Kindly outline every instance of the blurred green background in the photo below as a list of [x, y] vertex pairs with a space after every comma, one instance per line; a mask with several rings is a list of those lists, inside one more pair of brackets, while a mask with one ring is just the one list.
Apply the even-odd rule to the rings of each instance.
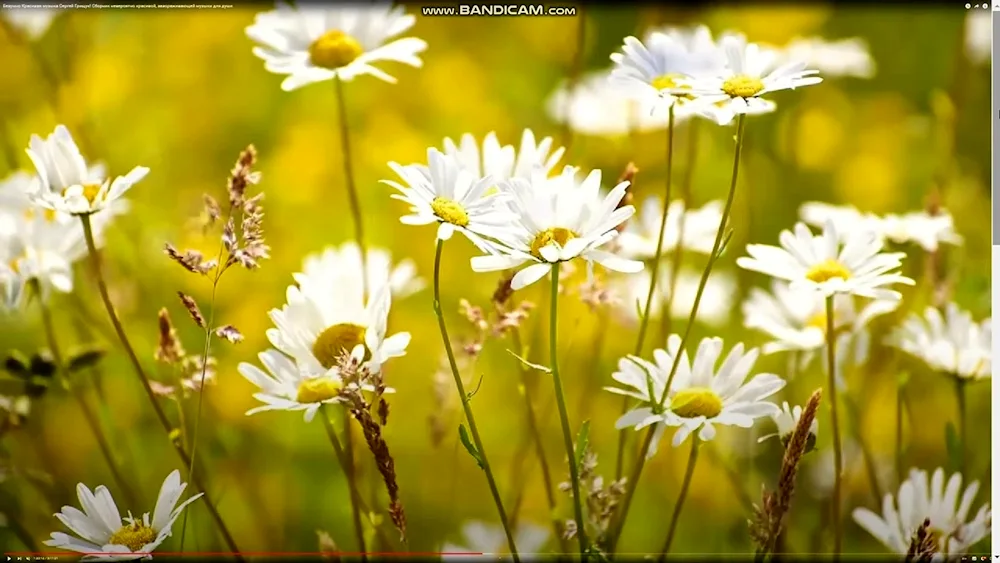
[[[247, 340], [236, 346], [223, 343], [212, 346], [219, 361], [218, 383], [206, 395], [199, 470], [208, 472], [212, 493], [243, 551], [314, 551], [317, 530], [327, 530], [340, 547], [354, 546], [344, 479], [319, 423], [305, 424], [298, 413], [273, 412], [244, 417], [257, 403], [236, 368], [266, 347], [267, 311], [281, 304], [304, 255], [352, 238], [344, 186], [333, 83], [314, 84], [292, 93], [281, 92], [281, 77], [267, 73], [243, 32], [256, 10], [78, 10], [61, 13], [35, 51], [0, 35], [0, 132], [8, 158], [0, 162], [0, 176], [31, 166], [23, 150], [31, 133], [47, 135], [57, 123], [67, 124], [88, 160], [105, 160], [116, 175], [139, 165], [151, 168], [149, 176], [128, 193], [133, 211], [117, 220], [109, 233], [105, 261], [114, 299], [135, 347], [151, 371], [166, 377], [153, 360], [158, 308], [168, 306], [189, 351], [200, 350], [202, 332], [187, 320], [174, 292], [193, 294], [206, 309], [211, 283], [174, 265], [161, 253], [164, 241], [209, 252], [218, 248], [215, 236], [202, 237], [188, 221], [200, 211], [202, 193], [224, 198], [226, 177], [238, 153], [253, 142], [260, 154], [266, 235], [274, 257], [257, 272], [229, 271], [221, 284], [216, 317], [241, 329]], [[750, 40], [782, 45], [795, 36], [862, 37], [869, 45], [878, 70], [874, 79], [836, 78], [798, 92], [781, 92], [778, 113], [749, 119], [731, 252], [718, 266], [740, 277], [742, 294], [765, 277], [735, 271], [734, 261], [747, 241], [775, 244], [779, 231], [795, 222], [798, 206], [806, 200], [848, 202], [875, 213], [917, 211], [936, 188], [966, 241], [962, 253], [949, 253], [948, 267], [958, 271], [955, 299], [978, 319], [989, 315], [989, 65], [974, 64], [962, 55], [966, 12], [960, 8], [731, 7], [702, 12], [632, 7], [587, 9], [585, 69], [606, 69], [623, 36], [642, 33], [651, 25], [707, 23], [715, 33], [729, 29], [744, 31]], [[404, 207], [377, 181], [395, 176], [385, 164], [424, 161], [426, 148], [469, 131], [479, 139], [495, 130], [502, 143], [517, 145], [524, 127], [539, 136], [561, 136], [562, 127], [550, 120], [543, 105], [553, 89], [570, 73], [578, 21], [573, 17], [466, 18], [418, 17], [409, 34], [425, 39], [424, 68], [390, 64], [384, 68], [400, 81], [396, 86], [366, 76], [346, 86], [355, 167], [370, 243], [413, 259], [428, 282], [433, 258], [433, 229], [398, 224]], [[50, 473], [59, 503], [74, 504], [73, 485], [109, 485], [123, 510], [150, 511], [161, 480], [178, 464], [105, 318], [91, 276], [80, 264], [74, 296], [60, 295], [53, 301], [64, 345], [98, 343], [110, 350], [99, 379], [108, 405], [105, 425], [145, 504], [125, 508], [76, 406], [60, 389], [38, 401], [26, 426], [3, 437], [14, 466]], [[434, 394], [434, 374], [440, 368], [441, 346], [427, 290], [394, 303], [390, 331], [409, 330], [413, 337], [407, 357], [392, 361], [387, 378], [398, 389], [385, 433], [399, 474], [412, 551], [434, 551], [445, 541], [461, 543], [460, 524], [475, 519], [498, 522], [482, 473], [457, 445], [457, 396], [449, 383], [444, 404]], [[726, 427], [701, 459], [672, 551], [745, 553], [752, 550], [740, 494], [757, 501], [762, 483], [773, 486], [781, 453], [776, 441], [756, 447], [756, 436], [773, 430], [762, 420], [754, 432]], [[568, 294], [561, 303], [562, 366], [574, 425], [592, 420], [591, 440], [609, 479], [613, 472], [619, 398], [599, 389], [634, 343], [634, 327], [610, 312], [610, 324]], [[514, 471], [526, 427], [509, 342], [490, 342], [476, 368], [465, 370], [471, 386], [485, 376], [472, 404], [502, 491], [509, 504], [516, 495], [515, 474], [527, 477], [521, 519], [546, 526], [548, 512], [533, 453], [522, 471]], [[622, 551], [640, 553], [659, 549], [684, 470], [687, 447], [672, 450], [666, 440], [648, 464], [623, 538]], [[631, 139], [575, 137], [567, 162], [617, 178], [628, 160], [641, 169], [634, 186], [639, 199], [661, 192], [665, 176], [665, 133], [638, 134]], [[929, 470], [946, 465], [944, 425], [955, 418], [951, 384], [940, 378], [916, 372], [906, 391], [915, 421], [905, 423], [906, 465]], [[880, 471], [882, 490], [898, 489], [893, 466], [896, 374], [878, 362], [850, 382], [863, 399], [858, 423], [865, 444], [888, 470]], [[487, 307], [498, 277], [474, 273], [467, 267], [474, 248], [462, 240], [448, 244], [442, 296], [456, 340], [472, 332], [458, 312], [459, 298]], [[824, 494], [811, 477], [823, 454], [811, 454], [805, 462], [786, 546], [800, 552], [824, 552]], [[729, 184], [733, 129], [703, 124], [694, 180], [694, 205], [723, 197]], [[51, 506], [11, 473], [3, 484], [8, 520], [20, 520], [37, 542], [60, 528]], [[970, 392], [970, 476], [984, 483], [974, 508], [989, 498], [989, 382]], [[878, 509], [856, 454], [847, 459], [846, 552], [882, 553], [885, 550], [849, 519], [856, 505]], [[0, 320], [1, 348], [30, 352], [44, 345], [36, 307]], [[533, 395], [544, 424], [547, 454], [559, 481], [563, 454], [551, 386], [543, 379]], [[218, 550], [223, 547], [201, 503], [193, 504], [187, 549]], [[800, 404], [826, 380], [816, 363], [783, 391], [781, 399]], [[741, 328], [738, 305], [722, 335], [730, 343], [762, 343], [761, 336]], [[370, 458], [358, 439], [363, 489], [385, 495]], [[430, 415], [444, 413], [447, 434], [437, 446], [431, 440]], [[756, 369], [784, 374], [785, 356], [763, 357]], [[515, 298], [541, 303], [546, 284], [537, 284]], [[829, 412], [822, 408], [820, 448], [829, 450]], [[20, 543], [0, 528], [0, 546], [12, 550]], [[544, 337], [531, 357], [545, 362]], [[162, 550], [177, 547], [180, 526]], [[565, 518], [572, 514], [565, 493], [560, 496]], [[920, 273], [919, 251], [907, 267]], [[677, 158], [677, 177], [684, 175], [684, 157]], [[678, 130], [678, 155], [683, 155], [683, 129]]]

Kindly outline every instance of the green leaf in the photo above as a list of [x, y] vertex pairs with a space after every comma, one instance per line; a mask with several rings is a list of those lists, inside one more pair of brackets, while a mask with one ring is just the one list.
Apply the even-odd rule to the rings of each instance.
[[106, 354], [104, 350], [97, 348], [84, 349], [77, 353], [72, 355], [68, 360], [67, 369], [72, 373], [83, 369], [95, 367]]
[[638, 297], [635, 302], [636, 313], [637, 319], [641, 322], [644, 316], [644, 308], [641, 301]]
[[481, 469], [485, 469], [481, 455], [471, 441], [466, 429], [461, 423], [459, 429], [459, 433], [460, 441], [467, 451], [473, 458]]
[[727, 231], [724, 236], [724, 238], [714, 259], [718, 259], [722, 257], [727, 250], [729, 243], [730, 243], [734, 233], [734, 230], [730, 228]]
[[533, 363], [520, 356], [511, 350], [508, 349], [507, 352], [513, 356], [521, 362], [523, 366], [532, 369], [546, 373], [551, 373], [551, 369], [545, 366]]
[[589, 436], [590, 420], [585, 420], [582, 425], [577, 436], [575, 450], [575, 463], [578, 468], [582, 462], [582, 461], [588, 446]]
[[951, 422], [946, 425], [945, 434], [945, 439], [948, 458], [952, 469], [956, 470], [961, 466], [962, 448], [955, 425]]

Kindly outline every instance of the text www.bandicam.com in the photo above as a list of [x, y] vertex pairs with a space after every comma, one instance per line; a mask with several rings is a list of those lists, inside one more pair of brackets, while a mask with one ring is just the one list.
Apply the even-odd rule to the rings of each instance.
[[462, 4], [449, 6], [425, 6], [420, 8], [423, 16], [558, 16], [576, 16], [577, 8], [573, 6], [552, 6], [511, 4], [513, 5], [475, 5]]

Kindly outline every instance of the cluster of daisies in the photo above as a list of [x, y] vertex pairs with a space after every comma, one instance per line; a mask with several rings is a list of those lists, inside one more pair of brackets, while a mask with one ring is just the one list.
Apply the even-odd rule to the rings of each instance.
[[[675, 447], [688, 440], [711, 441], [722, 426], [749, 428], [762, 419], [772, 419], [785, 442], [802, 416], [802, 408], [769, 401], [787, 384], [779, 375], [753, 372], [760, 353], [796, 352], [806, 370], [811, 357], [828, 343], [832, 325], [842, 352], [872, 338], [865, 328], [874, 319], [896, 310], [902, 297], [896, 286], [915, 283], [900, 272], [905, 253], [887, 251], [887, 245], [915, 244], [928, 251], [961, 242], [947, 213], [878, 216], [822, 203], [808, 203], [801, 210], [802, 222], [781, 233], [778, 246], [750, 244], [736, 266], [772, 277], [771, 291], [753, 289], [743, 307], [744, 325], [773, 339], [759, 350], [708, 336], [687, 351], [676, 334], [648, 358], [629, 356], [620, 360], [609, 390], [638, 402], [616, 422], [617, 429], [654, 427], [652, 454], [668, 429]], [[470, 134], [428, 150], [426, 163], [388, 164], [398, 178], [383, 181], [410, 210], [400, 220], [407, 225], [435, 225], [438, 249], [458, 232], [479, 250], [469, 266], [476, 272], [515, 271], [510, 286], [518, 291], [557, 271], [560, 264], [582, 259], [592, 277], [597, 263], [628, 297], [625, 308], [635, 317], [634, 302], [645, 299], [655, 270], [660, 281], [654, 299], [670, 299], [680, 315], [688, 312], [701, 279], [669, 270], [662, 258], [679, 250], [712, 255], [726, 222], [720, 201], [697, 208], [650, 198], [637, 209], [627, 203], [628, 180], [609, 187], [599, 171], [559, 165], [565, 151], [525, 129], [519, 147], [501, 144], [492, 132], [480, 142]], [[818, 69], [841, 75], [869, 76], [875, 69], [862, 44], [852, 40], [832, 46], [805, 39], [780, 49], [750, 43], [739, 33], [713, 37], [706, 27], [687, 30], [665, 29], [626, 39], [610, 70], [581, 80], [574, 89], [558, 92], [550, 106], [555, 116], [582, 132], [610, 133], [606, 111], [627, 131], [665, 127], [675, 119], [701, 118], [722, 125], [777, 109], [769, 93], [819, 84]], [[412, 261], [394, 262], [388, 250], [347, 244], [307, 257], [286, 292], [286, 303], [269, 313], [273, 326], [265, 333], [272, 347], [259, 355], [259, 364], [241, 363], [239, 373], [261, 390], [254, 396], [263, 404], [247, 412], [302, 411], [308, 422], [325, 406], [343, 402], [345, 387], [365, 384], [343, 379], [343, 358], [378, 375], [391, 360], [407, 353], [409, 333], [388, 331], [391, 303], [423, 289]], [[87, 253], [90, 229], [97, 244], [107, 223], [124, 208], [121, 195], [149, 171], [140, 167], [112, 180], [100, 166], [88, 166], [66, 129], [60, 126], [46, 140], [33, 136], [28, 153], [37, 170], [8, 177], [0, 191], [0, 279], [8, 306], [18, 303], [25, 289], [71, 291], [71, 264]], [[321, 7], [278, 4], [276, 10], [258, 14], [246, 31], [268, 71], [286, 76], [280, 87], [287, 91], [325, 80], [347, 82], [364, 75], [395, 82], [377, 63], [391, 61], [419, 67], [427, 43], [414, 37], [397, 38], [416, 22], [403, 8], [386, 5]], [[970, 483], [958, 502], [963, 477], [955, 473], [944, 486], [944, 472], [913, 471], [896, 496], [886, 495], [882, 516], [860, 508], [855, 520], [894, 551], [905, 552], [915, 530], [929, 518], [942, 553], [958, 554], [981, 540], [991, 529], [988, 504], [968, 519], [979, 483]], [[152, 519], [122, 518], [107, 489], [78, 488], [82, 511], [66, 506], [57, 517], [84, 541], [56, 532], [48, 545], [115, 558], [146, 554], [164, 540], [179, 512], [198, 495], [174, 508], [184, 488], [176, 471], [166, 479]], [[967, 380], [991, 378], [990, 319], [979, 322], [952, 304], [907, 318], [885, 341], [946, 376]], [[735, 282], [720, 272], [709, 278], [699, 320], [715, 327], [728, 321]], [[477, 522], [464, 528], [468, 541], [498, 551], [502, 535]], [[523, 551], [541, 551], [548, 532], [525, 524], [517, 535]]]

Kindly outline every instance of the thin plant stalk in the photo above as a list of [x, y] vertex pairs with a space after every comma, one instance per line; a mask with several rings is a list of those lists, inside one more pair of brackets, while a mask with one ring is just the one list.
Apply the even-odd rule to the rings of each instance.
[[557, 346], [558, 316], [559, 262], [552, 263], [550, 303], [550, 355], [551, 371], [566, 453], [568, 460], [576, 526], [576, 536], [578, 540], [581, 560], [585, 558], [588, 547], [584, 524], [583, 509], [579, 473], [576, 461], [576, 454], [564, 394], [557, 358], [558, 350]]
[[[680, 359], [693, 327], [708, 278], [719, 255], [735, 196], [744, 135], [745, 114], [740, 114], [737, 119], [736, 145], [730, 186], [711, 254], [699, 281], [688, 322], [681, 339], [678, 353], [675, 357], [659, 402], [661, 408], [665, 401], [679, 366]], [[656, 425], [650, 425], [626, 486], [626, 492], [618, 514], [615, 532], [611, 538], [611, 552], [613, 553], [622, 532], [633, 497], [646, 460], [646, 456], [652, 443]]]
[[[112, 303], [104, 277], [89, 215], [80, 215], [93, 271], [104, 306], [118, 338], [144, 389], [158, 420], [185, 467], [190, 470], [193, 464], [191, 457], [178, 441], [172, 438], [173, 428], [150, 385], [150, 381], [141, 364], [130, 342]], [[192, 472], [192, 482], [199, 492], [203, 494], [206, 506], [230, 551], [237, 561], [243, 561], [239, 549], [211, 499], [206, 487], [200, 477]]]
[[966, 475], [967, 463], [967, 449], [968, 445], [967, 436], [967, 412], [966, 381], [960, 378], [955, 378], [955, 389], [957, 406], [958, 426], [960, 444], [959, 470], [963, 476]]
[[833, 495], [831, 500], [833, 532], [834, 536], [834, 561], [838, 560], [841, 552], [842, 536], [841, 505], [843, 456], [838, 416], [836, 378], [836, 336], [834, 328], [834, 311], [833, 296], [827, 296], [826, 301], [826, 316], [827, 324], [826, 337], [827, 341], [828, 385], [831, 396], [831, 418], [834, 452], [834, 482]]
[[[348, 466], [349, 460], [347, 453], [341, 445], [337, 437], [333, 425], [329, 419], [325, 405], [320, 416], [329, 439], [344, 473], [347, 483], [352, 506], [352, 519], [361, 560], [365, 560], [365, 554], [366, 550], [364, 536], [364, 530], [360, 515], [359, 505], [362, 503], [354, 473]], [[345, 431], [350, 432], [350, 427], [346, 427]]]
[[697, 155], [698, 136], [700, 119], [693, 119], [688, 121], [688, 138], [687, 161], [683, 179], [681, 183], [681, 193], [680, 200], [684, 205], [684, 211], [678, 219], [678, 233], [671, 264], [668, 292], [662, 307], [661, 318], [661, 332], [664, 342], [672, 332], [672, 313], [678, 279], [683, 257], [684, 236], [686, 219], [692, 200], [692, 187]]
[[[576, 87], [583, 69], [586, 46], [586, 18], [584, 5], [577, 5], [577, 22], [576, 45], [571, 64], [566, 89], [569, 98], [575, 94]], [[565, 119], [560, 136], [565, 156], [568, 157], [574, 138], [574, 132], [569, 119]]]
[[[208, 361], [215, 322], [217, 290], [223, 273], [228, 268], [228, 264], [222, 264], [221, 262], [225, 247], [221, 242], [216, 259], [216, 266], [213, 277], [208, 320], [205, 326], [205, 340], [201, 361], [202, 365], [199, 380], [199, 389], [196, 415], [190, 449], [192, 462], [188, 470], [187, 482], [191, 482], [195, 470], [200, 424], [202, 417], [203, 404], [206, 391], [204, 383], [207, 372]], [[186, 525], [190, 511], [185, 511], [182, 521], [179, 551], [183, 552], [183, 548], [186, 535]], [[178, 404], [181, 415], [180, 423], [182, 436], [186, 436], [186, 427], [183, 417], [183, 410], [182, 397], [178, 396]], [[225, 220], [228, 222], [232, 216], [233, 206], [230, 202]]]
[[[520, 378], [520, 393], [524, 401], [527, 425], [530, 435], [530, 439], [535, 445], [536, 456], [538, 460], [542, 475], [546, 498], [550, 514], [554, 512], [557, 506], [550, 469], [546, 455], [538, 424], [537, 416], [532, 402], [528, 377], [528, 370], [519, 360], [518, 367]], [[522, 358], [526, 357], [522, 339], [518, 328], [514, 327], [511, 331], [512, 344]], [[561, 531], [556, 518], [551, 518], [556, 537], [560, 537]], [[511, 523], [516, 522], [517, 514], [520, 505], [518, 501], [511, 515]]]
[[98, 418], [86, 399], [82, 391], [74, 385], [70, 378], [55, 332], [51, 309], [42, 296], [39, 282], [35, 279], [32, 283], [38, 300], [44, 329], [49, 348], [61, 377], [63, 385], [75, 400], [84, 416], [87, 425], [94, 436], [103, 457], [108, 466], [114, 480], [130, 504], [134, 506], [138, 499], [119, 469], [112, 452], [109, 442], [102, 429]]
[[860, 410], [857, 404], [850, 394], [845, 394], [843, 398], [845, 405], [848, 410], [848, 416], [854, 423], [851, 425], [853, 436], [860, 448], [867, 477], [874, 502], [878, 505], [882, 502], [883, 497], [873, 453], [862, 431], [860, 424]]
[[479, 456], [479, 461], [485, 475], [504, 530], [511, 556], [515, 563], [520, 561], [515, 541], [504, 506], [477, 427], [470, 403], [470, 398], [464, 387], [449, 337], [440, 302], [440, 270], [443, 247], [443, 240], [437, 240], [433, 277], [433, 307], [438, 321], [439, 327], [451, 370], [473, 441]]
[[[637, 339], [633, 354], [637, 356], [641, 355], [649, 323], [649, 318], [652, 308], [652, 301], [658, 286], [659, 271], [663, 248], [663, 240], [665, 234], [672, 192], [672, 172], [674, 145], [675, 105], [671, 105], [669, 111], [667, 134], [666, 178], [664, 192], [664, 200], [656, 248], [652, 261], [652, 268], [649, 286], [639, 326]], [[624, 461], [628, 432], [627, 427], [618, 431], [618, 444], [616, 458], [616, 480], [621, 478], [624, 468]], [[630, 398], [626, 396], [622, 398], [621, 415], [625, 414], [629, 410]]]
[[903, 412], [904, 392], [902, 382], [897, 382], [896, 391], [895, 430], [895, 439], [894, 462], [895, 471], [898, 483], [902, 483], [903, 479]]
[[665, 561], [670, 550], [675, 533], [680, 514], [684, 504], [694, 472], [694, 470], [697, 460], [700, 441], [697, 436], [692, 436], [692, 444], [685, 474], [679, 494], [671, 518], [666, 539], [660, 553], [658, 561], [662, 562]]

